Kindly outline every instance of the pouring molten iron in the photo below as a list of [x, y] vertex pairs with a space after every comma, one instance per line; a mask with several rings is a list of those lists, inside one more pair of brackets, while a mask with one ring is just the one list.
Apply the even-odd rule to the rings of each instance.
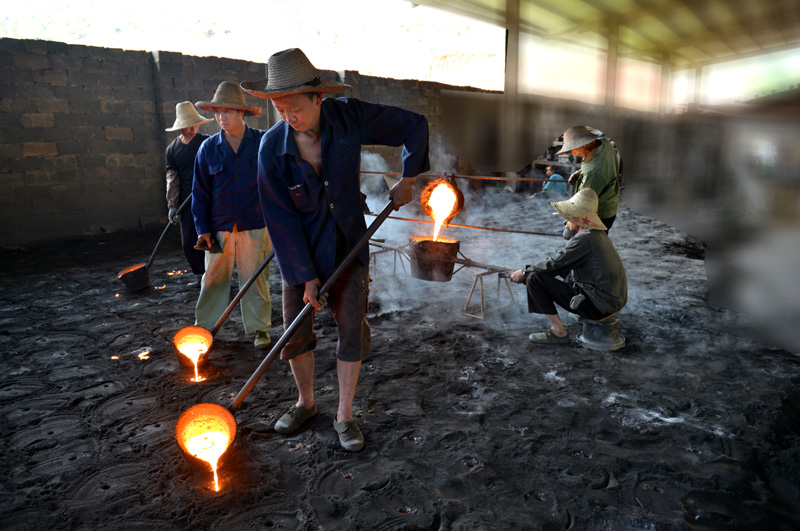
[[464, 198], [460, 190], [456, 187], [454, 183], [448, 182], [445, 178], [441, 178], [428, 184], [423, 190], [420, 197], [421, 205], [425, 213], [434, 220], [434, 231], [432, 241], [438, 241], [438, 235], [442, 226], [449, 224], [453, 217], [460, 212], [463, 207]]
[[460, 241], [438, 236], [443, 225], [447, 225], [462, 208], [464, 199], [463, 195], [453, 182], [449, 182], [443, 177], [427, 185], [423, 190], [420, 197], [421, 205], [425, 213], [434, 220], [434, 232], [432, 237], [411, 237], [409, 244], [412, 276], [417, 279], [433, 281], [447, 281], [451, 279], [455, 262], [460, 246]]
[[179, 330], [174, 336], [173, 343], [178, 353], [177, 357], [180, 364], [184, 366], [194, 367], [195, 377], [192, 381], [199, 382], [206, 379], [199, 376], [199, 368], [207, 359], [209, 350], [213, 341], [213, 337], [209, 331], [202, 327], [196, 326], [188, 326]]
[[219, 491], [219, 480], [217, 472], [219, 460], [234, 440], [236, 432], [236, 423], [232, 414], [225, 407], [212, 403], [201, 403], [189, 408], [179, 417], [175, 429], [175, 436], [179, 446], [187, 458], [198, 459], [209, 464], [214, 474], [215, 491]]

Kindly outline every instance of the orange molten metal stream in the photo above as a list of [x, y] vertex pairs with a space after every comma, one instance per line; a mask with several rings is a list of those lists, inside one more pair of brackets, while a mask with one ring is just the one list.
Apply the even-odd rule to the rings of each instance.
[[204, 353], [208, 351], [208, 345], [202, 342], [198, 342], [196, 343], [184, 343], [179, 348], [179, 352], [191, 360], [194, 365], [195, 377], [191, 381], [199, 382], [206, 379], [199, 376], [198, 365], [198, 360]]
[[213, 431], [209, 431], [194, 436], [185, 442], [186, 450], [192, 455], [200, 459], [209, 463], [213, 471], [214, 475], [215, 491], [219, 491], [219, 483], [217, 471], [218, 460], [227, 449], [229, 442], [229, 436], [225, 433]]
[[444, 183], [441, 183], [434, 188], [430, 196], [428, 203], [433, 214], [434, 224], [434, 228], [433, 241], [438, 241], [438, 235], [443, 224], [453, 211], [457, 202], [457, 197], [452, 188]]

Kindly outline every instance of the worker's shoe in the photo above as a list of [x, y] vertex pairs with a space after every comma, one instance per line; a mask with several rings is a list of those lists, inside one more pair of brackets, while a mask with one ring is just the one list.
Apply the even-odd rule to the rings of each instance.
[[302, 426], [301, 425], [318, 413], [315, 403], [311, 408], [306, 409], [296, 405], [293, 405], [276, 423], [274, 427], [275, 431], [282, 434], [289, 434], [294, 432]]
[[333, 425], [339, 436], [339, 440], [342, 447], [347, 451], [356, 452], [361, 450], [364, 445], [364, 437], [355, 420], [338, 422], [335, 416]]
[[271, 343], [271, 339], [267, 331], [257, 331], [255, 335], [254, 346], [258, 348], [267, 348]]
[[552, 331], [552, 329], [548, 329], [547, 331], [539, 333], [534, 333], [529, 335], [529, 339], [535, 343], [546, 344], [567, 344], [570, 342], [569, 335], [562, 337], [556, 336]]

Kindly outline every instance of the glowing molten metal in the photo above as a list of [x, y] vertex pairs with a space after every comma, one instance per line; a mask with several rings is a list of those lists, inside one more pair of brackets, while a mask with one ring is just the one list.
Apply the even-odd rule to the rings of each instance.
[[442, 226], [448, 224], [451, 220], [461, 209], [463, 205], [463, 196], [456, 186], [442, 177], [426, 186], [422, 193], [420, 198], [422, 207], [426, 214], [434, 220], [434, 226], [433, 241], [438, 241], [438, 235]]
[[209, 331], [204, 328], [195, 326], [189, 326], [178, 331], [175, 336], [173, 341], [176, 348], [179, 353], [190, 360], [194, 368], [195, 376], [192, 381], [199, 382], [206, 379], [199, 376], [199, 367], [204, 359], [203, 357], [208, 351], [212, 343], [213, 339]]
[[197, 435], [186, 441], [186, 449], [192, 455], [200, 459], [209, 463], [214, 473], [215, 491], [219, 491], [219, 484], [217, 470], [218, 460], [227, 449], [229, 442], [229, 438], [225, 433], [217, 432], [206, 432]]
[[225, 408], [219, 405], [210, 403], [201, 403], [188, 409], [179, 417], [175, 430], [175, 436], [180, 447], [187, 455], [201, 460], [209, 464], [214, 474], [215, 491], [219, 491], [219, 480], [217, 472], [219, 460], [231, 444], [236, 434], [236, 424], [231, 413]]

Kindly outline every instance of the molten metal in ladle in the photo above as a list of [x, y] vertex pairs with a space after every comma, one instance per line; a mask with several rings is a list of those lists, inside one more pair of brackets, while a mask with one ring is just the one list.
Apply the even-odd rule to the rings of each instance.
[[202, 381], [197, 370], [207, 361], [214, 337], [235, 307], [254, 282], [269, 264], [274, 257], [274, 251], [271, 251], [259, 267], [241, 288], [218, 320], [213, 328], [209, 331], [202, 327], [194, 326], [188, 326], [181, 329], [174, 335], [173, 342], [178, 362], [183, 366], [195, 368], [195, 381]]

